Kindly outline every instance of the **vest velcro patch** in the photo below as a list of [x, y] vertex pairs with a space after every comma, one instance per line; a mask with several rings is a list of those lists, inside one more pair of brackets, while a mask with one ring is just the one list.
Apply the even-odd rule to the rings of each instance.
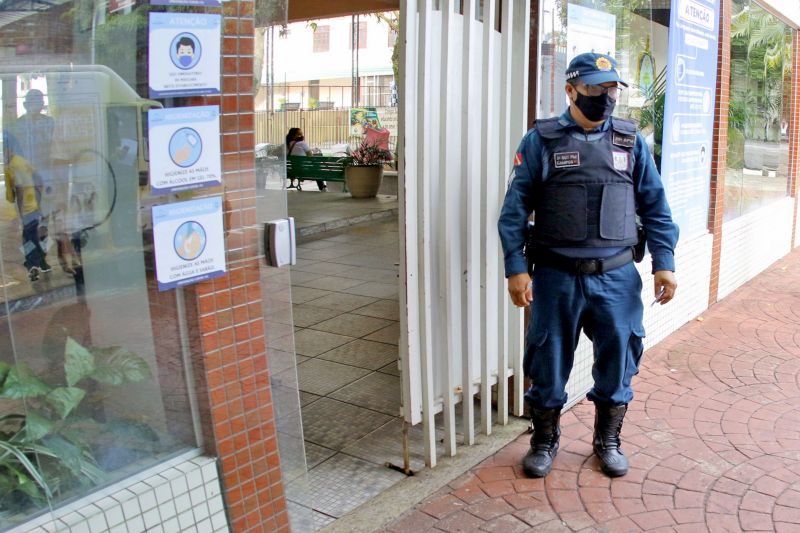
[[579, 152], [576, 151], [572, 152], [564, 152], [554, 153], [554, 166], [557, 168], [563, 168], [576, 167], [580, 166], [580, 156]]
[[633, 148], [635, 144], [635, 135], [629, 135], [613, 132], [612, 137], [612, 144], [623, 147], [629, 148]]

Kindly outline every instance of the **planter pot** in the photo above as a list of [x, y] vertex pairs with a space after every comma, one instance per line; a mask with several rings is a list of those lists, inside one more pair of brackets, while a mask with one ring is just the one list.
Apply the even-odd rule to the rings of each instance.
[[376, 196], [381, 184], [383, 173], [383, 166], [350, 166], [345, 168], [345, 177], [346, 185], [350, 193], [353, 198], [372, 198]]

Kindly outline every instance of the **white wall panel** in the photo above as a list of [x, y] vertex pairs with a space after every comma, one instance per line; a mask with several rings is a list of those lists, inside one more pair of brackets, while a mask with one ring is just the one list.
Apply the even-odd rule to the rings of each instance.
[[[399, 152], [401, 223], [406, 237], [401, 254], [401, 279], [405, 280], [401, 298], [401, 346], [404, 416], [412, 424], [422, 422], [425, 429], [427, 461], [432, 466], [436, 463], [433, 415], [443, 410], [446, 455], [456, 452], [455, 403], [464, 402], [460, 431], [466, 444], [474, 442], [473, 395], [480, 391], [482, 432], [491, 433], [493, 386], [498, 386], [498, 376], [511, 376], [521, 368], [521, 312], [509, 307], [503, 275], [500, 244], [496, 226], [515, 145], [525, 132], [529, 1], [483, 0], [485, 24], [476, 20], [477, 2], [464, 2], [464, 15], [457, 13], [455, 0], [441, 0], [436, 10], [430, 0], [401, 2], [402, 51], [401, 138]], [[515, 412], [521, 409], [522, 379], [516, 379], [513, 391], [499, 385], [499, 421], [506, 424], [508, 396], [515, 398]], [[502, 3], [502, 33], [494, 29], [496, 3]], [[511, 43], [526, 43], [522, 48]]]
[[788, 197], [723, 224], [721, 244], [718, 300], [722, 299], [744, 283], [755, 276], [781, 257], [789, 253], [791, 246], [791, 230], [795, 205], [795, 200]]

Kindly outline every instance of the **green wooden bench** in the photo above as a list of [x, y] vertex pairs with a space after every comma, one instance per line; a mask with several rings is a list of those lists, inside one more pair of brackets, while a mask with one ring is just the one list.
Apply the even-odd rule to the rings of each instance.
[[[330, 182], [340, 182], [345, 183], [345, 165], [342, 157], [336, 156], [332, 157], [320, 156], [289, 156], [287, 159], [287, 176], [290, 185], [286, 188], [295, 188], [302, 191], [301, 181], [310, 179], [317, 180], [324, 180]], [[347, 192], [346, 185], [343, 185], [343, 192]]]

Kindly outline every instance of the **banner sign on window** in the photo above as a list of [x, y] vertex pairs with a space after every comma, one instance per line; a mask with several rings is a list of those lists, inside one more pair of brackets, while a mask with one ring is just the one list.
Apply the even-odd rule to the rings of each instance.
[[713, 0], [672, 0], [667, 65], [667, 81], [665, 101], [661, 172], [674, 220], [680, 226], [682, 238], [695, 236], [707, 231], [711, 157], [713, 137], [718, 45], [718, 2]]
[[152, 109], [148, 111], [148, 125], [150, 153], [150, 186], [153, 195], [161, 195], [201, 188], [221, 185], [222, 179], [220, 147], [220, 122], [218, 106], [199, 106], [167, 109]]
[[226, 270], [223, 226], [222, 197], [210, 197], [200, 199], [158, 206], [154, 206], [152, 210], [154, 242], [158, 288], [161, 291], [222, 276]]
[[220, 94], [220, 63], [221, 15], [214, 14], [176, 13], [149, 13], [149, 97], [156, 98]]

